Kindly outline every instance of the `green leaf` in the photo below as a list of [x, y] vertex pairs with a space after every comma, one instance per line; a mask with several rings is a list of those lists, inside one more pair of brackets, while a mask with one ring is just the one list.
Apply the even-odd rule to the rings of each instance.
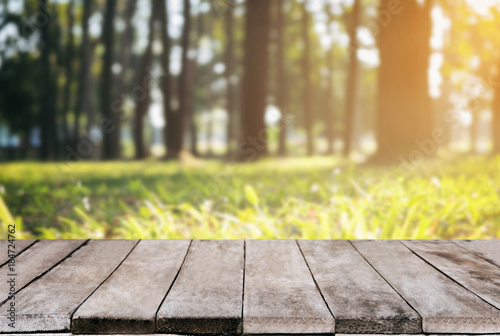
[[14, 220], [9, 210], [3, 200], [1, 196], [0, 198], [0, 220], [5, 224], [14, 224]]
[[253, 206], [257, 206], [259, 202], [259, 198], [255, 190], [251, 185], [247, 184], [246, 184], [244, 188], [245, 194], [247, 199]]

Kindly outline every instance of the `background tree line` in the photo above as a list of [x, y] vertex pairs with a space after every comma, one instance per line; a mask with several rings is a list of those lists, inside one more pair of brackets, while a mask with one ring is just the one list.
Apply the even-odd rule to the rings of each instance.
[[267, 155], [340, 155], [380, 162], [412, 161], [435, 155], [439, 147], [457, 151], [500, 152], [500, 4], [494, 2], [486, 9], [468, 0], [238, 0], [69, 0], [65, 1], [3, 0], [0, 5], [0, 142], [3, 160], [25, 159], [58, 160], [149, 158], [178, 159], [183, 155], [227, 157], [244, 161]]

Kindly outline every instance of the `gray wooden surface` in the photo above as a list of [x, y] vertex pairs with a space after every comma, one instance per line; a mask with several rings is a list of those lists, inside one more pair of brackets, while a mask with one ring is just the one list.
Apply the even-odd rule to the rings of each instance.
[[[111, 241], [94, 240], [82, 247], [71, 256], [25, 289], [15, 296], [17, 311], [16, 331], [23, 332], [56, 331], [65, 331], [70, 329], [72, 314], [84, 301], [120, 264], [138, 241], [117, 240]], [[12, 332], [12, 328], [8, 326], [7, 312], [5, 308], [0, 315], [0, 332]]]
[[[15, 270], [16, 278], [16, 291], [20, 290], [36, 278], [42, 275], [53, 267], [82, 245], [85, 241], [77, 240], [62, 240], [52, 241], [47, 240], [38, 242], [17, 257]], [[6, 281], [0, 281], [0, 303], [8, 298], [10, 286]], [[10, 274], [9, 265], [7, 264], [0, 268], [1, 274]]]
[[190, 242], [186, 240], [141, 240], [128, 257], [112, 276], [106, 280], [78, 310], [74, 315], [73, 320], [72, 331], [80, 333], [91, 333], [95, 332], [108, 333], [154, 333], [156, 326], [155, 320], [157, 310], [176, 276], [187, 252]]
[[7, 241], [9, 240], [3, 239], [1, 240], [0, 241], [0, 265], [4, 265], [8, 262], [10, 258], [8, 256], [8, 251], [14, 251], [16, 255], [16, 256], [21, 254], [29, 247], [34, 244], [35, 244], [36, 240], [32, 239], [23, 239], [25, 240], [19, 239], [15, 240], [14, 245], [14, 249], [9, 245], [13, 245]]
[[[7, 335], [69, 336], [73, 334], [100, 335], [149, 335], [153, 334], [204, 335], [339, 335], [476, 335], [500, 336], [500, 240], [472, 241], [311, 241], [301, 240], [245, 241], [211, 240], [207, 241], [173, 240], [53, 241], [17, 240], [16, 245], [16, 293], [14, 299], [6, 300], [10, 286], [6, 285], [8, 266], [0, 267], [5, 279], [0, 282], [0, 333]], [[10, 327], [8, 307], [15, 302], [15, 328]], [[7, 262], [7, 242], [0, 239], [0, 249], [4, 248]]]
[[416, 333], [422, 332], [420, 317], [400, 296], [363, 258], [354, 248], [349, 241], [298, 241], [317, 283], [323, 295], [335, 318], [336, 326], [336, 332], [393, 334]]
[[455, 240], [454, 243], [474, 253], [499, 267], [500, 267], [500, 244], [498, 240]]
[[435, 267], [448, 276], [495, 307], [500, 309], [500, 268], [492, 264], [472, 253], [451, 242], [433, 241], [406, 241], [404, 244]]
[[241, 317], [243, 286], [244, 258], [244, 241], [230, 241], [202, 240], [193, 242], [179, 276], [158, 312], [158, 332], [164, 332], [193, 333], [236, 334], [241, 332], [242, 319]]
[[356, 241], [352, 243], [366, 259], [402, 296], [422, 317], [422, 325], [424, 333], [492, 333], [500, 331], [500, 311], [484, 301], [477, 296], [458, 284], [417, 256], [399, 241]]
[[329, 333], [334, 331], [334, 320], [313, 280], [307, 266], [295, 241], [291, 240], [278, 240], [260, 241], [248, 240], [246, 244], [245, 283], [243, 319], [244, 332], [251, 334], [280, 333], [300, 333], [304, 334], [315, 333]]

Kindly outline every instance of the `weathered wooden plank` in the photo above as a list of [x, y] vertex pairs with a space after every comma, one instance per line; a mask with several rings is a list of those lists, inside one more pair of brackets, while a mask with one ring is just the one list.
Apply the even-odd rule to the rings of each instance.
[[251, 240], [246, 242], [245, 283], [243, 322], [244, 332], [248, 334], [270, 334], [274, 333], [291, 334], [326, 333], [333, 333], [335, 326], [335, 321], [314, 282], [310, 272], [295, 240], [280, 240], [258, 241]]
[[[446, 336], [500, 336], [500, 334], [446, 334]], [[378, 334], [335, 334], [335, 336], [382, 336], [384, 335]], [[400, 334], [396, 336], [425, 336], [423, 335], [430, 336], [443, 336], [443, 334]]]
[[70, 331], [71, 316], [81, 303], [114, 271], [136, 244], [137, 240], [92, 240], [38, 280], [29, 285], [15, 296], [16, 318], [15, 329], [9, 326], [8, 314], [6, 303], [13, 303], [11, 299], [2, 306], [2, 312], [0, 316], [0, 332], [10, 332], [14, 329], [18, 332], [41, 332]]
[[[9, 269], [9, 263], [0, 268], [0, 273], [5, 274], [15, 273], [15, 291], [19, 291], [31, 281], [39, 276], [61, 261], [81, 245], [85, 243], [85, 240], [40, 240], [16, 258], [16, 264], [12, 273]], [[5, 281], [0, 281], [0, 293], [2, 296], [0, 302], [4, 301], [8, 298], [11, 286]]]
[[157, 332], [219, 334], [232, 334], [241, 332], [244, 259], [244, 241], [230, 240], [204, 240], [200, 241], [193, 241], [192, 245], [177, 279], [159, 310], [157, 316]]
[[500, 239], [495, 239], [491, 240], [454, 240], [453, 242], [458, 245], [476, 254], [490, 262], [500, 267]]
[[37, 241], [34, 239], [16, 239], [14, 244], [15, 249], [12, 249], [12, 246], [8, 246], [11, 245], [7, 239], [1, 239], [0, 242], [0, 265], [5, 265], [9, 260], [8, 254], [8, 250], [14, 251], [16, 255], [16, 257], [24, 252], [28, 248]]
[[[383, 336], [383, 334], [338, 334], [338, 333], [334, 335], [337, 336]], [[399, 334], [396, 336], [423, 336], [426, 334]], [[466, 335], [460, 335], [463, 336], [468, 336]], [[388, 334], [391, 335], [395, 335], [393, 334]], [[480, 336], [478, 335], [473, 335], [476, 336]], [[452, 335], [448, 335], [446, 336], [450, 336]], [[442, 336], [444, 335], [439, 335]]]
[[500, 311], [496, 309], [473, 294], [448, 278], [421, 259], [399, 241], [353, 241], [354, 245], [358, 250], [375, 268], [408, 302], [422, 317], [424, 333], [494, 333], [500, 331]]
[[328, 241], [309, 240], [298, 242], [322, 294], [335, 318], [335, 333], [368, 333], [391, 334], [417, 333], [422, 332], [421, 325], [421, 318], [364, 259], [354, 248], [349, 241]]
[[[72, 334], [70, 333], [35, 333], [37, 334], [29, 333], [17, 333], [13, 334], [1, 334], [3, 335], [22, 336], [72, 336]], [[119, 336], [123, 336], [125, 335], [121, 335]], [[137, 336], [139, 335], [134, 335]]]
[[492, 264], [480, 257], [456, 245], [449, 241], [403, 241], [404, 244], [414, 252], [445, 274], [483, 299], [496, 307], [500, 309], [500, 268]]
[[[55, 333], [49, 334], [45, 333], [29, 334], [17, 334], [11, 334], [14, 336], [73, 336], [69, 333]], [[108, 336], [149, 336], [153, 335], [170, 336], [179, 336], [179, 334], [117, 334]], [[445, 336], [500, 336], [500, 334], [448, 334]], [[337, 336], [383, 336], [383, 334], [334, 334]], [[399, 334], [396, 336], [425, 336], [423, 335], [432, 336], [443, 336], [443, 334]], [[102, 334], [89, 334], [85, 336], [102, 336]], [[322, 334], [312, 334], [309, 336], [317, 336]], [[283, 336], [281, 333], [276, 336]], [[270, 334], [266, 336], [271, 336]]]
[[[76, 312], [73, 317], [71, 330], [75, 333], [154, 333], [156, 313], [173, 282], [179, 270], [186, 255], [190, 242], [189, 240], [142, 240], [122, 264]], [[193, 287], [193, 291], [198, 289]]]

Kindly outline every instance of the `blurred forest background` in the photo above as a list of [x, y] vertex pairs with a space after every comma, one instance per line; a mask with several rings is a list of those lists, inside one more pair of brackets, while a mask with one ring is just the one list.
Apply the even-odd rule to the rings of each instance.
[[[16, 161], [0, 165], [0, 210], [4, 221], [24, 221], [30, 234], [54, 237], [70, 231], [65, 224], [84, 235], [116, 236], [116, 226], [134, 233], [145, 231], [145, 222], [151, 224], [148, 236], [191, 236], [200, 228], [199, 236], [211, 236], [302, 237], [307, 233], [313, 237], [413, 237], [500, 236], [498, 159], [494, 155], [500, 153], [500, 0], [37, 0], [0, 0], [0, 161]], [[218, 192], [204, 190], [228, 166], [239, 173], [228, 173], [227, 183], [216, 182]], [[295, 196], [308, 204], [301, 214], [290, 215]], [[319, 233], [308, 227], [321, 220], [338, 226]], [[176, 227], [171, 233], [157, 233], [160, 221]], [[330, 209], [332, 199], [345, 200], [345, 208]], [[236, 162], [252, 162], [261, 157], [267, 160], [243, 168]], [[443, 188], [436, 198], [424, 200], [426, 191], [435, 196], [434, 188]], [[390, 211], [373, 199], [385, 202], [389, 191]], [[198, 168], [183, 168], [178, 161], [192, 162]], [[279, 222], [288, 228], [268, 231]], [[332, 186], [324, 184], [333, 176], [338, 180]], [[301, 223], [290, 224], [286, 216], [291, 216]], [[252, 229], [245, 226], [262, 220], [269, 217]], [[449, 178], [450, 187], [444, 191], [444, 178]], [[37, 164], [35, 160], [54, 162], [49, 165]], [[402, 222], [403, 231], [393, 231]], [[225, 232], [220, 225], [236, 230]], [[361, 183], [355, 179], [368, 175]], [[468, 174], [478, 180], [465, 179]]]
[[437, 147], [483, 153], [500, 150], [500, 84], [500, 23], [500, 4], [492, 0], [380, 0], [270, 0], [171, 0], [84, 1], [74, 0], [3, 0], [0, 5], [0, 142], [3, 160], [39, 159], [52, 160], [112, 159], [157, 157], [177, 159], [183, 151], [195, 156], [229, 156], [246, 160], [266, 154], [290, 155], [339, 154], [363, 158], [375, 154], [374, 161], [397, 161], [399, 156], [409, 161], [413, 150], [419, 150], [428, 156]]

